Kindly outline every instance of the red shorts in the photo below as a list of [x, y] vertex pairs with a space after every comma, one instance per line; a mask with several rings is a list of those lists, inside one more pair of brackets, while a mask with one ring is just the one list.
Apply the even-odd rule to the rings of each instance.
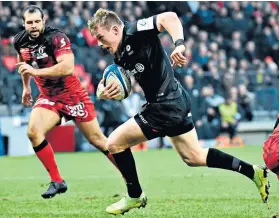
[[40, 94], [33, 108], [40, 107], [48, 109], [53, 111], [58, 114], [61, 118], [64, 117], [67, 121], [69, 120], [73, 120], [77, 122], [87, 122], [92, 120], [96, 117], [96, 113], [94, 105], [87, 93], [83, 93], [80, 95], [69, 95], [62, 98], [51, 97]]
[[279, 136], [274, 134], [273, 134], [271, 135], [270, 135], [266, 141], [265, 141], [263, 149], [263, 158], [265, 163], [268, 168], [277, 174], [278, 177], [279, 173], [278, 170], [275, 172], [276, 169], [279, 168]]

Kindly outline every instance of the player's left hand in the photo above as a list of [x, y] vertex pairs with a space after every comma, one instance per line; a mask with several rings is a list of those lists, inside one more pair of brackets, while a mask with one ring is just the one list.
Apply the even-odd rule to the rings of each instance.
[[183, 54], [185, 51], [185, 47], [184, 45], [180, 45], [176, 47], [170, 56], [170, 57], [172, 61], [172, 65], [173, 67], [177, 66], [181, 67], [185, 65], [186, 63], [187, 65], [187, 61], [186, 57], [183, 56]]
[[104, 84], [104, 77], [100, 82], [97, 89], [97, 97], [100, 99], [115, 99], [120, 93], [120, 91], [117, 84], [116, 85], [113, 81], [109, 82], [105, 87]]
[[21, 75], [30, 74], [32, 76], [36, 76], [37, 74], [37, 69], [34, 68], [30, 65], [24, 62], [20, 62], [15, 65], [19, 67], [19, 69], [18, 70]]

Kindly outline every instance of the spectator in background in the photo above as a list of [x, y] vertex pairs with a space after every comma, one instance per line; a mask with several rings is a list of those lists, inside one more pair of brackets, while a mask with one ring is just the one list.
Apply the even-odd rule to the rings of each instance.
[[236, 70], [238, 65], [237, 62], [236, 58], [232, 57], [231, 56], [228, 60], [228, 65], [230, 69], [232, 69]]
[[194, 52], [193, 61], [199, 64], [202, 68], [206, 66], [209, 60], [208, 51], [207, 47], [205, 43], [200, 43], [199, 46], [198, 51]]
[[230, 37], [232, 32], [233, 32], [234, 26], [234, 24], [232, 19], [229, 15], [228, 17], [228, 9], [225, 7], [223, 7], [219, 9], [219, 15], [218, 15], [216, 20], [215, 20], [217, 31], [217, 32], [221, 33], [224, 37], [228, 38]]
[[254, 94], [249, 92], [244, 84], [242, 84], [238, 86], [238, 100], [239, 108], [242, 120], [252, 121], [253, 119], [252, 105], [253, 105]]
[[242, 47], [241, 41], [239, 40], [233, 40], [232, 43], [232, 47], [229, 51], [228, 57], [229, 56], [236, 58], [238, 61], [244, 58], [245, 57], [243, 48]]
[[201, 99], [200, 102], [201, 113], [200, 116], [205, 116], [205, 120], [207, 121], [207, 124], [211, 130], [209, 134], [208, 132], [208, 136], [211, 140], [212, 139], [218, 136], [220, 128], [220, 117], [218, 108], [223, 102], [224, 104], [224, 98], [216, 93], [215, 92], [212, 85], [209, 84], [209, 85], [203, 88], [207, 90], [205, 90]]
[[200, 111], [196, 108], [199, 108], [200, 94], [200, 92], [196, 85], [195, 85], [193, 76], [191, 75], [186, 75], [181, 83], [188, 93], [191, 99], [192, 103], [192, 115], [194, 120], [198, 120], [200, 115], [199, 112]]
[[230, 89], [235, 86], [236, 82], [236, 70], [232, 68], [229, 68], [227, 72], [225, 72], [222, 78], [222, 86], [224, 90], [224, 93], [230, 93]]
[[233, 101], [231, 96], [229, 95], [228, 95], [225, 102], [219, 106], [219, 111], [221, 118], [221, 132], [227, 132], [229, 135], [231, 140], [233, 139], [236, 134], [236, 130], [238, 122], [237, 117], [238, 119], [238, 107], [237, 103]]
[[253, 41], [249, 41], [246, 46], [245, 56], [246, 58], [249, 62], [252, 62], [257, 59], [257, 54], [255, 46], [255, 43]]
[[200, 28], [207, 31], [208, 32], [214, 32], [215, 30], [214, 20], [215, 12], [211, 8], [206, 6], [206, 2], [204, 3], [200, 3], [200, 6], [198, 11], [197, 12], [198, 24]]

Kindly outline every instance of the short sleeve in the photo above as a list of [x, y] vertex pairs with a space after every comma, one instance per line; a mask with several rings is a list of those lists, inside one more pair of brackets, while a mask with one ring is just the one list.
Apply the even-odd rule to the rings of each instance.
[[160, 33], [157, 28], [156, 22], [157, 16], [151, 16], [151, 17], [138, 20], [131, 25], [130, 30], [133, 33], [142, 33], [156, 35]]
[[54, 50], [53, 50], [55, 58], [57, 59], [60, 55], [69, 54], [74, 53], [72, 52], [71, 43], [69, 39], [64, 33], [59, 32], [55, 34], [53, 38], [53, 46]]

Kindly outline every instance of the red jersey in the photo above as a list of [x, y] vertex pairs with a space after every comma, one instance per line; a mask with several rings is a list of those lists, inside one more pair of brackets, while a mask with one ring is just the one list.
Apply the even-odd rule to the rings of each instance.
[[[57, 59], [60, 55], [72, 53], [71, 43], [67, 36], [62, 32], [56, 29], [50, 27], [46, 27], [44, 31], [39, 38], [35, 39], [30, 38], [25, 30], [22, 31], [15, 36], [14, 46], [18, 53], [23, 59], [27, 63], [31, 65], [36, 68], [45, 68], [50, 67], [57, 64]], [[57, 99], [62, 99], [67, 96], [78, 94], [86, 94], [86, 92], [81, 86], [79, 78], [76, 76], [70, 75], [72, 76], [56, 77], [45, 77], [35, 76], [34, 79], [37, 85], [39, 90], [42, 95]]]
[[279, 113], [277, 117], [277, 122], [275, 127], [273, 133], [274, 136], [279, 138]]
[[275, 173], [276, 173], [278, 178], [279, 174], [279, 114], [275, 125], [273, 133], [271, 134], [265, 142], [263, 148], [263, 157], [267, 167]]

